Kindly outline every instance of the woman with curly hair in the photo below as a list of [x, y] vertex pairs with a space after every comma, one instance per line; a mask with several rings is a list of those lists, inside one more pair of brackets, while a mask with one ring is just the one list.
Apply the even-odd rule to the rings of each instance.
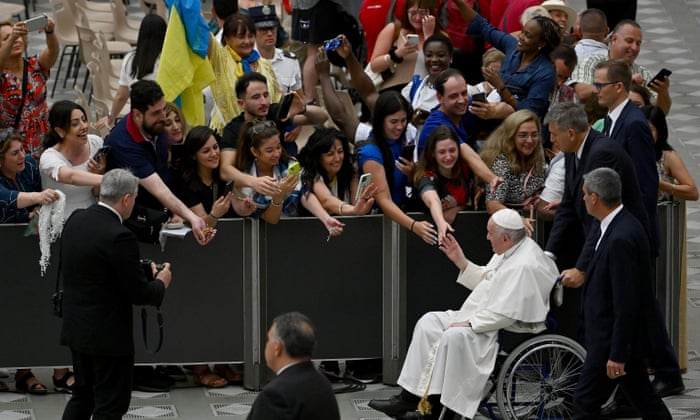
[[349, 141], [340, 131], [330, 128], [318, 128], [309, 138], [306, 144], [299, 154], [299, 160], [303, 169], [301, 180], [305, 191], [314, 193], [328, 213], [339, 215], [360, 215], [367, 214], [373, 206], [376, 189], [371, 183], [359, 192], [359, 199], [354, 202], [358, 186], [358, 174], [353, 165], [350, 150]]
[[505, 180], [493, 191], [487, 188], [486, 199], [486, 209], [491, 214], [500, 209], [505, 208], [526, 209], [530, 211], [530, 217], [523, 217], [528, 232], [532, 232], [534, 220], [532, 214], [546, 177], [544, 153], [540, 137], [541, 126], [539, 118], [534, 112], [527, 110], [520, 110], [507, 117], [488, 138], [480, 156], [496, 175]]

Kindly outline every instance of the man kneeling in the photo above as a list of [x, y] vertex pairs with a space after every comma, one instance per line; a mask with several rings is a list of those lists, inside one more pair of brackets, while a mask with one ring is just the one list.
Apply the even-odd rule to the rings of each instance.
[[[487, 237], [495, 253], [486, 266], [479, 266], [468, 260], [456, 240], [450, 235], [440, 248], [461, 270], [457, 281], [472, 291], [459, 311], [428, 312], [417, 323], [398, 382], [402, 389], [402, 393], [387, 400], [371, 400], [368, 406], [394, 417], [421, 418], [415, 411], [421, 396], [439, 395], [439, 402], [460, 415], [471, 418], [477, 410], [488, 378], [494, 367], [498, 350], [497, 336], [499, 328], [511, 331], [537, 333], [545, 330], [544, 323], [549, 307], [549, 294], [559, 273], [556, 265], [526, 233], [521, 217], [515, 210], [503, 209], [493, 214], [487, 225]], [[420, 410], [425, 412], [423, 403]]]

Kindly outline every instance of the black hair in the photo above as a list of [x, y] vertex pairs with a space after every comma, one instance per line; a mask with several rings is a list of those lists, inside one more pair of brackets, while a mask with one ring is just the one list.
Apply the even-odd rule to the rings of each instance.
[[440, 43], [446, 46], [451, 57], [454, 52], [454, 47], [450, 39], [445, 35], [441, 33], [436, 32], [425, 40], [423, 44], [425, 49], [425, 46], [431, 43], [435, 42]]
[[257, 81], [263, 83], [267, 85], [267, 78], [263, 74], [256, 72], [249, 72], [242, 75], [237, 81], [235, 87], [236, 96], [240, 99], [244, 97], [246, 92], [249, 85], [252, 81]]
[[217, 17], [224, 20], [229, 16], [239, 12], [238, 0], [213, 0], [212, 6]]
[[632, 84], [631, 83], [629, 91], [632, 92], [639, 94], [642, 98], [643, 102], [643, 106], [647, 106], [651, 104], [651, 94], [649, 90], [649, 89], [642, 85]]
[[140, 79], [154, 71], [155, 63], [161, 53], [167, 27], [165, 20], [159, 14], [146, 14], [140, 25], [138, 35], [136, 49], [132, 60], [130, 76], [136, 79]]
[[[247, 171], [251, 166], [255, 159], [250, 149], [254, 148], [258, 149], [262, 141], [276, 136], [279, 141], [279, 131], [272, 120], [258, 120], [256, 119], [245, 123], [241, 130], [241, 133], [238, 141], [234, 166], [242, 171]], [[282, 146], [281, 153], [280, 162], [288, 162], [290, 158]]]
[[140, 80], [131, 85], [130, 98], [131, 109], [139, 110], [140, 112], [145, 113], [149, 107], [153, 105], [164, 97], [164, 94], [161, 88], [156, 82], [148, 80]]
[[553, 21], [550, 17], [544, 16], [535, 16], [533, 19], [540, 27], [542, 31], [542, 39], [545, 43], [545, 46], [539, 51], [548, 58], [551, 52], [561, 43], [560, 28], [557, 23]]
[[311, 358], [315, 345], [315, 338], [314, 329], [310, 319], [306, 316], [298, 312], [290, 312], [275, 317], [273, 323], [275, 326], [275, 335], [283, 344], [286, 354], [292, 358]]
[[47, 149], [62, 141], [62, 139], [56, 131], [56, 128], [60, 128], [66, 131], [70, 130], [71, 122], [71, 117], [72, 113], [75, 109], [79, 109], [87, 119], [87, 114], [84, 108], [75, 102], [66, 100], [62, 100], [55, 103], [50, 109], [48, 119], [49, 129], [44, 138], [43, 145], [44, 149]]
[[255, 36], [256, 32], [255, 22], [248, 16], [237, 13], [227, 17], [224, 22], [223, 29], [222, 42], [225, 46], [225, 38], [233, 36], [242, 36], [249, 33]]
[[577, 64], [577, 56], [576, 52], [574, 48], [568, 45], [558, 45], [552, 52], [550, 57], [553, 63], [558, 59], [562, 59], [566, 67], [573, 70]]
[[352, 179], [355, 173], [348, 139], [337, 129], [321, 127], [315, 130], [299, 153], [298, 158], [301, 165], [304, 169], [302, 173], [301, 180], [307, 191], [312, 191], [314, 183], [317, 177], [321, 177], [324, 183], [330, 188], [331, 180], [321, 164], [321, 159], [322, 155], [328, 152], [334, 144], [336, 140], [340, 141], [344, 154], [342, 165], [336, 177], [337, 187], [337, 196], [342, 200], [350, 190]]
[[[384, 120], [388, 116], [403, 110], [409, 120], [412, 114], [410, 104], [398, 91], [383, 91], [377, 99], [372, 117], [372, 133], [370, 141], [378, 147], [381, 153], [387, 182], [390, 188], [393, 187], [394, 179], [394, 159], [386, 139], [384, 131]], [[404, 131], [398, 141], [402, 141], [405, 134], [405, 128]]]
[[[200, 190], [202, 187], [201, 179], [198, 172], [198, 166], [196, 156], [198, 152], [209, 140], [214, 134], [213, 130], [206, 126], [196, 126], [189, 131], [182, 146], [182, 154], [180, 166], [183, 183], [192, 190]], [[214, 178], [215, 183], [218, 178], [218, 170], [215, 169]]]
[[664, 151], [673, 150], [672, 146], [668, 142], [668, 127], [665, 114], [661, 108], [652, 105], [648, 105], [641, 108], [642, 111], [649, 123], [653, 125], [657, 133], [657, 137], [655, 141], [655, 153], [657, 162], [662, 156]]

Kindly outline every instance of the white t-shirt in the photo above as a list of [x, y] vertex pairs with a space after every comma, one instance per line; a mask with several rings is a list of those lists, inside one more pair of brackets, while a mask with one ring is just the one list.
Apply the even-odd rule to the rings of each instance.
[[[44, 152], [41, 156], [39, 167], [41, 176], [42, 188], [49, 188], [62, 191], [66, 196], [66, 204], [64, 213], [66, 220], [74, 210], [86, 208], [96, 203], [96, 198], [92, 192], [93, 187], [89, 186], [77, 186], [58, 182], [58, 172], [61, 167], [68, 167], [77, 170], [88, 171], [87, 166], [89, 160], [79, 165], [72, 165], [64, 155], [53, 147], [51, 147]], [[93, 156], [103, 145], [103, 140], [99, 136], [93, 135], [88, 135], [88, 142], [90, 146], [90, 156]]]
[[119, 82], [119, 86], [125, 86], [130, 88], [132, 84], [139, 80], [146, 80], [155, 81], [158, 68], [159, 64], [159, 57], [155, 60], [153, 72], [146, 75], [140, 79], [137, 79], [131, 76], [132, 68], [132, 63], [135, 56], [135, 50], [126, 54], [123, 60], [121, 69], [120, 74]]

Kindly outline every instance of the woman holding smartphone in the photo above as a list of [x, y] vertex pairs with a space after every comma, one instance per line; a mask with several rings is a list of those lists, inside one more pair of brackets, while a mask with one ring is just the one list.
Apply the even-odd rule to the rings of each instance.
[[451, 128], [446, 125], [441, 125], [435, 129], [427, 139], [426, 146], [416, 166], [414, 177], [415, 190], [429, 211], [431, 216], [437, 227], [439, 244], [443, 242], [448, 232], [455, 232], [451, 226], [459, 211], [466, 210], [472, 202], [471, 189], [472, 177], [467, 166], [460, 158], [458, 137]]
[[305, 191], [314, 193], [328, 213], [339, 215], [363, 215], [368, 213], [374, 204], [374, 195], [377, 189], [370, 182], [358, 191], [358, 183], [359, 177], [353, 165], [347, 138], [338, 130], [330, 128], [318, 128], [309, 138], [306, 144], [300, 153], [299, 159], [303, 169], [301, 178]]
[[[408, 119], [411, 114], [409, 104], [401, 94], [395, 91], [384, 91], [377, 99], [374, 112], [372, 116], [372, 135], [369, 141], [360, 147], [358, 154], [358, 160], [362, 173], [370, 173], [377, 190], [375, 197], [377, 205], [390, 219], [418, 236], [427, 243], [434, 244], [437, 240], [437, 233], [434, 227], [427, 221], [418, 221], [405, 214], [402, 208], [406, 201], [405, 190], [413, 174], [414, 164], [412, 160], [401, 157], [402, 150], [406, 144], [415, 143], [415, 127], [409, 126]], [[407, 136], [407, 127], [411, 127], [411, 133]]]

